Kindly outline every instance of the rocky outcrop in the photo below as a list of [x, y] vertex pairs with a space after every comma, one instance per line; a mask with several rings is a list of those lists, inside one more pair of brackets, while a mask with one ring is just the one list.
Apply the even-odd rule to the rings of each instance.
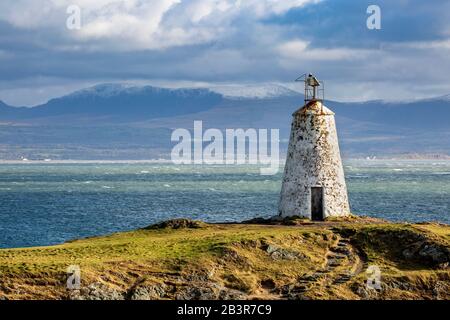
[[414, 261], [423, 261], [436, 267], [441, 269], [445, 269], [449, 267], [450, 257], [450, 248], [425, 240], [419, 240], [402, 251], [402, 256], [406, 259]]
[[73, 300], [124, 300], [125, 297], [123, 293], [106, 285], [101, 283], [95, 282], [86, 287], [83, 287], [78, 290], [73, 290], [69, 291], [68, 299]]
[[308, 257], [304, 254], [300, 252], [295, 251], [282, 248], [273, 244], [268, 244], [264, 243], [262, 247], [262, 249], [266, 251], [274, 260], [289, 260], [304, 259]]
[[144, 229], [178, 229], [197, 228], [201, 228], [206, 226], [205, 222], [193, 220], [181, 218], [179, 219], [174, 219], [155, 224], [149, 226]]

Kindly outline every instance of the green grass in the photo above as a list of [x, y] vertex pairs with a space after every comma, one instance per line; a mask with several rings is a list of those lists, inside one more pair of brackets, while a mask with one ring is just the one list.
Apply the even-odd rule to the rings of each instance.
[[[64, 298], [67, 293], [65, 289], [66, 270], [69, 265], [79, 265], [82, 272], [82, 284], [86, 286], [94, 282], [101, 282], [120, 290], [125, 291], [138, 281], [163, 282], [186, 282], [189, 275], [214, 272], [210, 280], [228, 288], [240, 290], [250, 296], [263, 297], [268, 293], [261, 288], [261, 283], [269, 278], [277, 287], [296, 282], [298, 277], [320, 269], [325, 261], [325, 255], [338, 237], [348, 237], [365, 255], [366, 263], [378, 264], [388, 276], [435, 277], [436, 271], [434, 267], [420, 261], [409, 261], [402, 257], [402, 250], [419, 235], [443, 246], [449, 246], [449, 227], [445, 225], [415, 225], [384, 223], [354, 218], [320, 223], [297, 224], [290, 221], [288, 225], [228, 224], [203, 224], [197, 228], [167, 228], [145, 229], [77, 240], [54, 246], [0, 250], [0, 295], [13, 299], [54, 299]], [[349, 285], [330, 290], [319, 289], [321, 297], [356, 298]], [[269, 244], [298, 255], [301, 259], [274, 259], [265, 249]]]
[[14, 273], [18, 271], [41, 272], [51, 270], [60, 270], [70, 264], [81, 264], [88, 268], [96, 266], [105, 262], [124, 261], [130, 260], [137, 262], [166, 259], [194, 260], [203, 257], [219, 254], [223, 248], [231, 243], [267, 237], [280, 237], [288, 235], [299, 234], [299, 230], [285, 227], [263, 226], [252, 225], [248, 226], [238, 225], [216, 225], [201, 229], [157, 230], [139, 230], [114, 234], [107, 236], [82, 239], [54, 246], [12, 249], [6, 249], [0, 250], [0, 267], [2, 272]]

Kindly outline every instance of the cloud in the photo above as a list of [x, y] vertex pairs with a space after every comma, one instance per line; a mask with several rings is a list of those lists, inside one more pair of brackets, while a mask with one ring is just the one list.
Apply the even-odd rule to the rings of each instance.
[[351, 48], [315, 48], [311, 47], [310, 43], [311, 42], [297, 39], [292, 41], [285, 42], [278, 46], [278, 51], [281, 57], [284, 58], [286, 63], [290, 64], [294, 64], [300, 61], [311, 60], [337, 60], [337, 61], [349, 59], [361, 59], [372, 53], [368, 50]]
[[402, 49], [400, 48], [407, 49], [411, 49], [432, 50], [450, 50], [450, 38], [445, 40], [423, 41], [418, 41], [404, 42], [387, 45], [386, 47], [395, 48]]
[[[0, 19], [9, 23], [18, 28], [31, 29], [39, 28], [59, 30], [60, 37], [69, 39], [89, 48], [100, 49], [103, 45], [107, 45], [108, 49], [133, 50], [140, 49], [164, 49], [177, 46], [201, 44], [221, 39], [234, 29], [233, 24], [238, 20], [243, 18], [248, 21], [255, 21], [273, 15], [280, 15], [294, 8], [302, 7], [306, 4], [319, 2], [315, 0], [193, 0], [189, 1], [173, 0], [101, 0], [97, 1], [77, 0], [18, 0], [16, 2], [0, 5]], [[67, 8], [73, 5], [79, 6], [82, 14], [82, 20], [81, 30], [65, 30], [65, 21], [68, 17]]]
[[[341, 100], [386, 99], [406, 99], [444, 95], [450, 93], [450, 80], [448, 73], [450, 66], [450, 22], [448, 15], [450, 4], [449, 0], [435, 0], [433, 6], [419, 0], [397, 1], [378, 0], [382, 15], [382, 29], [374, 31], [366, 29], [367, 7], [373, 1], [333, 0], [97, 0], [16, 0], [0, 2], [0, 99], [15, 105], [36, 103], [74, 89], [101, 82], [135, 82], [177, 84], [223, 84], [287, 82], [306, 72], [314, 72], [327, 83], [327, 97]], [[66, 28], [67, 6], [77, 4], [82, 10], [82, 29], [70, 31]]]

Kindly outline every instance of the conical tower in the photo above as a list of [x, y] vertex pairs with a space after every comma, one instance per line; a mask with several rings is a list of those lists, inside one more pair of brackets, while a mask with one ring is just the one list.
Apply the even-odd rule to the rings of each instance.
[[[279, 207], [279, 215], [283, 217], [288, 216], [299, 216], [309, 218], [313, 220], [321, 220], [330, 216], [345, 216], [350, 214], [347, 191], [341, 159], [334, 117], [334, 113], [323, 105], [323, 84], [310, 74], [304, 76], [305, 88], [305, 105], [293, 114], [293, 118], [280, 198]], [[322, 92], [322, 98], [317, 98]]]

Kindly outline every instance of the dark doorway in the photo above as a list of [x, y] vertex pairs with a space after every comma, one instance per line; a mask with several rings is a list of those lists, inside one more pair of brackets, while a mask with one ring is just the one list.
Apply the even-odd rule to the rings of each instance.
[[311, 187], [311, 219], [314, 221], [322, 221], [323, 219], [323, 188], [321, 187]]

